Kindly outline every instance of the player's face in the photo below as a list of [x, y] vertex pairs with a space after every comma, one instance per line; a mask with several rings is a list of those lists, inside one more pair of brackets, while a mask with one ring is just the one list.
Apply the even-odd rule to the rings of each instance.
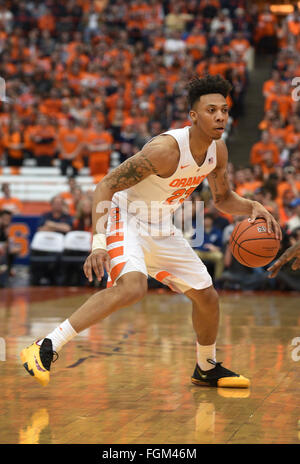
[[228, 115], [229, 109], [226, 100], [221, 94], [208, 94], [200, 97], [197, 103], [194, 104], [193, 110], [189, 112], [193, 122], [193, 126], [195, 126], [199, 129], [199, 133], [207, 136], [213, 140], [217, 140], [221, 138], [227, 124], [229, 113]]

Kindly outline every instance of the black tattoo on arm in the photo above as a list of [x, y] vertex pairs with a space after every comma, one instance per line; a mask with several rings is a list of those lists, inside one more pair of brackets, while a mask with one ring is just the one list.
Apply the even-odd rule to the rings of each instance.
[[147, 177], [152, 174], [157, 174], [158, 171], [149, 158], [144, 154], [142, 153], [137, 156], [134, 156], [128, 159], [108, 174], [103, 181], [111, 190], [121, 191], [126, 189], [140, 182]]
[[227, 171], [225, 171], [222, 176], [222, 172], [214, 171], [209, 175], [210, 186], [214, 202], [214, 203], [218, 203], [226, 199], [230, 194], [231, 190], [229, 184]]

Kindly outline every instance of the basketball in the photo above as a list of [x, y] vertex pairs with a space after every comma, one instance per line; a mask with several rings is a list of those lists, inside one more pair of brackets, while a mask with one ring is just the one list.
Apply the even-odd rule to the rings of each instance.
[[270, 263], [276, 256], [280, 246], [280, 240], [276, 239], [275, 234], [273, 231], [269, 234], [267, 231], [267, 224], [264, 218], [257, 218], [253, 223], [250, 223], [248, 218], [247, 218], [237, 224], [232, 233], [230, 239], [230, 248], [232, 254], [236, 260], [245, 266], [250, 267], [262, 267]]

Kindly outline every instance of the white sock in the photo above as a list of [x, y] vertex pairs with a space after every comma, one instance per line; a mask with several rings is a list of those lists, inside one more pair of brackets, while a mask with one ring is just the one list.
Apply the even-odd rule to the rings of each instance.
[[[73, 328], [70, 323], [68, 319], [67, 319], [54, 330], [45, 337], [46, 338], [50, 339], [52, 341], [53, 351], [54, 351], [58, 352], [63, 346], [65, 344], [77, 335], [77, 333]], [[43, 340], [41, 340], [37, 343], [40, 345], [42, 344]]]
[[210, 359], [216, 362], [216, 343], [215, 343], [211, 345], [200, 345], [197, 341], [196, 346], [197, 344], [197, 362], [201, 370], [205, 370], [203, 371], [209, 370], [214, 368], [211, 363], [207, 362], [207, 359]]

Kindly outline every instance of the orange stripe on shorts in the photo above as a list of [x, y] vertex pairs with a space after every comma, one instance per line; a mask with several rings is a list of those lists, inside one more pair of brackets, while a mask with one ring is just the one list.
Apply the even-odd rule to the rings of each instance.
[[125, 262], [123, 262], [114, 266], [110, 272], [110, 276], [113, 283], [114, 282], [122, 270], [124, 266]]
[[111, 259], [115, 258], [116, 257], [120, 256], [124, 254], [124, 248], [123, 246], [119, 246], [119, 247], [114, 248], [110, 250], [108, 250], [108, 253]]
[[106, 244], [109, 245], [116, 242], [125, 240], [124, 239], [124, 235], [123, 233], [119, 233], [119, 234], [108, 236], [107, 236], [106, 240]]
[[161, 272], [157, 273], [155, 277], [156, 279], [157, 280], [161, 282], [167, 277], [171, 275], [169, 272], [165, 271], [159, 271]]
[[120, 221], [121, 222], [117, 221], [119, 222], [112, 223], [110, 229], [110, 231], [113, 231], [121, 229], [123, 227], [124, 223]]

